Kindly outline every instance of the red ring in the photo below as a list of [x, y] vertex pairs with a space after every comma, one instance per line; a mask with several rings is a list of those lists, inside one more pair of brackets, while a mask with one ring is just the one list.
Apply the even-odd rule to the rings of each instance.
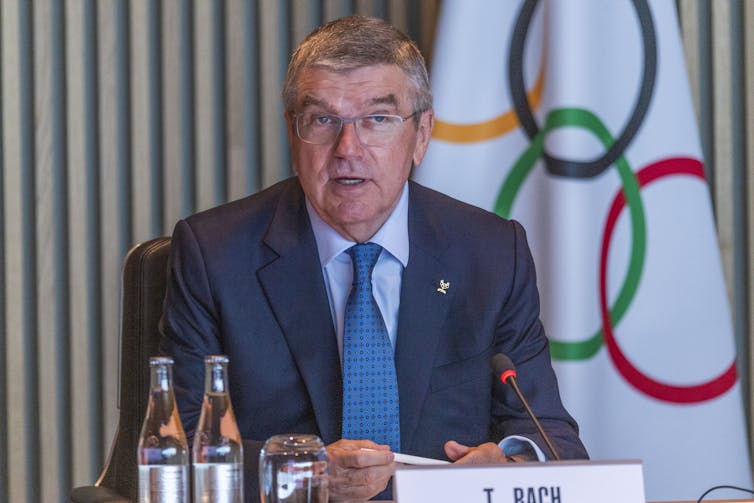
[[517, 375], [515, 370], [511, 369], [510, 369], [503, 372], [500, 377], [501, 382], [505, 384], [507, 384], [508, 379], [512, 377], [515, 378]]
[[[728, 369], [717, 377], [705, 383], [688, 386], [679, 386], [666, 384], [651, 378], [637, 369], [620, 350], [614, 335], [608, 307], [606, 282], [607, 258], [613, 231], [619, 216], [626, 203], [622, 189], [616, 195], [609, 211], [602, 242], [600, 262], [600, 277], [599, 286], [600, 306], [604, 337], [608, 352], [619, 373], [634, 387], [645, 394], [663, 401], [675, 403], [697, 403], [715, 398], [723, 394], [733, 387], [737, 380], [737, 372], [735, 359]], [[660, 178], [672, 175], [686, 175], [698, 177], [706, 182], [702, 162], [692, 158], [679, 157], [662, 160], [647, 166], [636, 173], [639, 186], [643, 187]]]

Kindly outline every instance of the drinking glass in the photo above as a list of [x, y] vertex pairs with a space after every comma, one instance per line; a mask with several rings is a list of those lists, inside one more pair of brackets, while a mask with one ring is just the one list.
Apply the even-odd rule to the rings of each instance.
[[281, 434], [269, 438], [260, 452], [259, 472], [260, 482], [260, 494], [262, 503], [328, 503], [328, 482], [327, 478], [328, 458], [324, 444], [318, 436], [310, 434]]

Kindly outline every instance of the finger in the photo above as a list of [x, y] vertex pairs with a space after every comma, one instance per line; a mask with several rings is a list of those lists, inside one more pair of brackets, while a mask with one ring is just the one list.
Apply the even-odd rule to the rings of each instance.
[[347, 451], [343, 458], [347, 463], [348, 466], [359, 468], [379, 466], [390, 466], [394, 460], [394, 454], [388, 450], [386, 451], [369, 450], [365, 449], [360, 449], [353, 451]]
[[472, 449], [469, 447], [452, 440], [447, 442], [444, 447], [445, 452], [449, 459], [455, 461], [461, 458], [467, 454]]
[[497, 444], [491, 443], [486, 443], [476, 447], [470, 448], [467, 454], [455, 461], [457, 464], [498, 464], [506, 462], [505, 454]]
[[[346, 468], [361, 468], [374, 466], [389, 465], [394, 461], [394, 454], [385, 446], [379, 446], [373, 443], [366, 444], [359, 442], [349, 443], [343, 445], [333, 444], [328, 447], [328, 455], [332, 464]], [[370, 447], [359, 447], [359, 444], [363, 446], [367, 445]]]
[[387, 445], [378, 444], [370, 440], [341, 439], [328, 446], [336, 447], [347, 450], [368, 449], [380, 451], [389, 451], [390, 447]]

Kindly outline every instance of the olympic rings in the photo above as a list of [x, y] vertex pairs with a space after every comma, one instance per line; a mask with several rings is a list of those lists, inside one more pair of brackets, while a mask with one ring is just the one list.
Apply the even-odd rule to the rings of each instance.
[[[640, 23], [644, 52], [643, 74], [638, 96], [633, 112], [620, 135], [600, 158], [590, 161], [580, 161], [566, 160], [550, 155], [547, 151], [543, 151], [546, 169], [553, 175], [575, 178], [589, 178], [599, 175], [617, 160], [625, 151], [639, 129], [650, 104], [655, 84], [657, 56], [656, 39], [653, 19], [646, 0], [632, 0]], [[538, 0], [527, 0], [521, 9], [512, 34], [508, 64], [508, 71], [510, 90], [517, 116], [526, 134], [533, 140], [540, 132], [525, 91], [523, 71], [524, 48], [527, 32]]]
[[[656, 399], [672, 403], [698, 403], [718, 397], [732, 388], [738, 380], [735, 360], [723, 373], [704, 383], [687, 386], [664, 383], [641, 372], [622, 351], [615, 337], [614, 329], [627, 311], [637, 291], [643, 268], [646, 251], [646, 224], [640, 191], [643, 187], [660, 178], [672, 175], [688, 175], [704, 179], [703, 166], [698, 160], [687, 158], [671, 158], [654, 163], [634, 173], [622, 155], [637, 133], [646, 114], [653, 94], [657, 68], [656, 39], [652, 17], [646, 0], [632, 0], [640, 24], [644, 50], [643, 73], [635, 106], [622, 132], [615, 138], [595, 114], [583, 109], [563, 108], [549, 111], [541, 131], [531, 109], [538, 106], [542, 92], [544, 71], [540, 71], [535, 87], [527, 96], [523, 76], [523, 55], [527, 32], [538, 0], [526, 0], [520, 11], [513, 31], [508, 62], [508, 73], [513, 109], [489, 121], [469, 125], [437, 122], [441, 127], [435, 138], [458, 142], [480, 141], [502, 135], [515, 128], [516, 118], [532, 142], [516, 161], [506, 177], [496, 199], [494, 211], [504, 217], [509, 217], [517, 194], [539, 158], [545, 160], [545, 167], [551, 175], [585, 179], [598, 176], [615, 163], [622, 186], [613, 199], [606, 221], [601, 246], [599, 272], [599, 304], [601, 328], [586, 340], [571, 342], [550, 340], [552, 358], [563, 360], [582, 360], [592, 358], [605, 343], [610, 358], [621, 376], [638, 391]], [[592, 132], [605, 148], [604, 154], [593, 161], [566, 160], [549, 155], [544, 146], [544, 139], [549, 132], [563, 126], [577, 126]], [[612, 307], [607, 306], [607, 266], [609, 249], [616, 223], [626, 204], [629, 208], [632, 234], [632, 245], [627, 271]]]
[[[700, 162], [693, 159], [683, 158], [667, 159], [648, 166], [634, 174], [622, 155], [615, 163], [622, 182], [622, 188], [614, 198], [606, 221], [601, 250], [599, 285], [600, 312], [602, 327], [592, 336], [582, 341], [566, 342], [551, 340], [552, 358], [566, 360], [581, 360], [591, 358], [601, 347], [604, 341], [611, 359], [619, 372], [630, 385], [653, 398], [674, 403], [693, 403], [712, 399], [728, 391], [737, 381], [736, 361], [719, 376], [708, 382], [690, 386], [680, 386], [665, 384], [642, 373], [635, 367], [621, 351], [614, 336], [614, 328], [625, 314], [637, 290], [643, 267], [646, 250], [646, 226], [640, 192], [642, 187], [661, 177], [673, 174], [684, 174], [704, 178], [703, 168]], [[543, 152], [543, 138], [551, 130], [565, 125], [578, 126], [590, 131], [607, 147], [612, 141], [609, 132], [597, 117], [586, 110], [574, 109], [558, 109], [550, 112], [545, 122], [545, 128], [534, 137], [530, 145], [513, 166], [500, 189], [495, 207], [495, 213], [509, 218], [514, 200], [526, 178]], [[606, 282], [607, 256], [612, 234], [619, 215], [627, 203], [630, 211], [633, 243], [627, 272], [613, 307], [608, 309]]]

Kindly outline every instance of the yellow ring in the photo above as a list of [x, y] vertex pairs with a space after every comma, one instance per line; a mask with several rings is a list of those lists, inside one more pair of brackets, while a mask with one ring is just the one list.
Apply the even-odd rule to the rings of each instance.
[[[509, 109], [501, 115], [484, 122], [466, 124], [447, 122], [436, 118], [432, 135], [436, 139], [457, 143], [472, 143], [491, 139], [505, 134], [515, 129], [520, 125], [513, 109]], [[538, 108], [541, 100], [544, 83], [544, 63], [534, 86], [527, 94], [527, 98], [533, 111]]]

